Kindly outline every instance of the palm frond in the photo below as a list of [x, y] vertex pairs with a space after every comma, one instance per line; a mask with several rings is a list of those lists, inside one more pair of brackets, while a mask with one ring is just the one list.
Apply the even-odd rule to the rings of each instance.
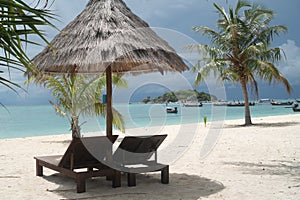
[[127, 81], [120, 76], [119, 76], [115, 74], [112, 75], [112, 80], [113, 84], [119, 88], [127, 88], [128, 86], [128, 85]]
[[10, 115], [10, 112], [6, 106], [0, 102], [0, 106], [3, 107]]
[[[56, 27], [48, 20], [55, 19], [55, 15], [51, 13], [51, 11], [45, 9], [41, 9], [33, 8], [29, 6], [21, 0], [0, 0], [0, 47], [3, 52], [0, 56], [0, 67], [4, 67], [7, 68], [9, 73], [11, 68], [18, 70], [22, 72], [27, 71], [31, 73], [34, 73], [36, 69], [31, 63], [30, 58], [26, 55], [24, 45], [26, 49], [27, 44], [40, 45], [28, 36], [33, 35], [37, 36], [43, 40], [46, 44], [50, 44], [49, 43], [44, 36], [44, 33], [36, 27], [45, 26], [49, 26]], [[11, 84], [13, 82], [10, 79], [10, 87], [14, 92], [13, 86], [21, 87], [17, 84]], [[8, 87], [8, 84], [3, 84], [4, 86]]]
[[62, 116], [66, 116], [66, 113], [60, 109], [60, 107], [51, 101], [48, 102], [54, 107], [56, 113], [57, 113]]
[[226, 22], [228, 24], [230, 24], [230, 21], [224, 8], [215, 3], [213, 4], [216, 9], [217, 9], [219, 13], [223, 18]]
[[238, 16], [241, 9], [245, 7], [250, 7], [251, 5], [248, 1], [244, 0], [240, 0], [242, 1], [238, 1], [237, 6], [236, 4], [235, 13], [234, 11], [235, 16]]
[[211, 37], [214, 40], [219, 37], [220, 37], [219, 33], [212, 29], [208, 27], [202, 26], [197, 26], [192, 29], [196, 32], [200, 32], [203, 36], [204, 35]]
[[113, 108], [112, 110], [113, 116], [113, 120], [112, 124], [119, 130], [123, 133], [125, 133], [125, 124], [124, 120], [122, 116], [117, 110]]
[[257, 61], [252, 61], [256, 63], [257, 67], [256, 73], [261, 79], [266, 81], [269, 83], [274, 83], [278, 82], [282, 83], [285, 87], [288, 93], [290, 93], [292, 92], [292, 88], [289, 82], [288, 81], [279, 71], [274, 65], [274, 64], [269, 62], [263, 61], [259, 61], [255, 60]]
[[286, 33], [287, 31], [287, 27], [280, 25], [276, 25], [278, 26], [273, 26], [264, 28], [264, 29], [259, 32], [256, 33], [255, 38], [252, 43], [253, 44], [260, 43], [258, 42], [263, 42], [266, 46], [270, 44], [270, 40], [271, 42], [274, 38], [274, 36], [277, 36], [283, 33]]
[[257, 81], [256, 81], [253, 73], [250, 73], [248, 77], [249, 77], [248, 81], [250, 84], [252, 91], [254, 91], [255, 98], [256, 97], [258, 97], [258, 85]]

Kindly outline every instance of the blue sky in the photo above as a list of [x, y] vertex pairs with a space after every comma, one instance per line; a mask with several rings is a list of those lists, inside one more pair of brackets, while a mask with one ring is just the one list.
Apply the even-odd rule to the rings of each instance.
[[[214, 28], [218, 17], [212, 4], [215, 2], [227, 8], [229, 4], [235, 6], [236, 0], [228, 0], [228, 4], [223, 0], [125, 0], [125, 2], [132, 11], [148, 23], [152, 27], [177, 50], [183, 57], [187, 56], [181, 51], [183, 46], [190, 43], [204, 43], [209, 44], [209, 39], [191, 31], [193, 26], [202, 25]], [[283, 0], [273, 1], [267, 1], [257, 0], [253, 2], [261, 3], [270, 9], [274, 10], [276, 15], [271, 24], [279, 24], [287, 26], [289, 30], [288, 33], [275, 38], [273, 45], [281, 47], [285, 52], [288, 59], [278, 64], [278, 68], [288, 79], [292, 85], [294, 91], [291, 95], [287, 94], [282, 86], [278, 85], [269, 85], [263, 82], [259, 86], [259, 98], [300, 98], [300, 25], [300, 12], [298, 12], [300, 5], [300, 0], [289, 0], [288, 2]], [[173, 74], [162, 77], [158, 74], [146, 75], [136, 77], [124, 76], [128, 79], [129, 87], [127, 90], [116, 90], [114, 95], [122, 99], [129, 95], [135, 94], [142, 87], [153, 84], [162, 86], [154, 88], [148, 87], [146, 95], [154, 96], [166, 89], [193, 89], [192, 81], [196, 76], [188, 71], [182, 75], [176, 75], [183, 79], [180, 81], [176, 80]], [[18, 95], [0, 86], [0, 101], [6, 105], [13, 104], [47, 104], [51, 96], [45, 89], [31, 85], [28, 87], [28, 94], [22, 92]], [[60, 30], [63, 28], [83, 10], [88, 0], [56, 0], [51, 8], [59, 17], [60, 22], [54, 22]], [[227, 84], [224, 86], [226, 99], [242, 99], [241, 88], [237, 85]], [[219, 91], [212, 91], [215, 87], [213, 78], [200, 86], [198, 89], [213, 93]], [[29, 47], [26, 52], [32, 57], [42, 50], [42, 47]], [[12, 73], [11, 77], [13, 81], [21, 83], [24, 81], [23, 75], [19, 73]], [[47, 39], [51, 40], [58, 32], [55, 30], [46, 28]], [[220, 98], [224, 98], [224, 94], [220, 92]], [[28, 3], [33, 1], [27, 0]]]

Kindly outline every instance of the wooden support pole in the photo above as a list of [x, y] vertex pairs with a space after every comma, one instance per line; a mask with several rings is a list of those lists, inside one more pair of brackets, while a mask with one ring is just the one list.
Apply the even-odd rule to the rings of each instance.
[[106, 107], [107, 111], [106, 116], [106, 134], [107, 136], [111, 136], [112, 134], [112, 122], [113, 118], [112, 109], [112, 73], [111, 66], [108, 66], [106, 69], [106, 86], [107, 98]]
[[36, 176], [43, 176], [43, 166], [40, 165], [38, 160], [36, 160]]
[[169, 166], [164, 167], [161, 171], [161, 183], [165, 184], [169, 184]]
[[128, 173], [127, 176], [127, 183], [129, 187], [137, 186], [136, 185], [136, 174], [134, 173]]
[[84, 193], [86, 190], [86, 183], [85, 178], [80, 177], [76, 179], [77, 183], [77, 193]]

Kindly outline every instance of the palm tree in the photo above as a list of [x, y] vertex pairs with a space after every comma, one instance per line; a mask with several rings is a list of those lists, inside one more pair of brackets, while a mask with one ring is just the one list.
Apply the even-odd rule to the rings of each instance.
[[[48, 19], [53, 19], [54, 15], [50, 11], [45, 9], [45, 7], [42, 9], [33, 8], [28, 5], [21, 0], [0, 0], [0, 49], [2, 50], [0, 54], [0, 85], [7, 87], [16, 92], [17, 92], [15, 88], [21, 88], [20, 85], [1, 75], [6, 72], [10, 73], [11, 69], [22, 72], [28, 71], [28, 73], [35, 73], [35, 69], [31, 63], [29, 57], [25, 54], [25, 49], [28, 44], [38, 45], [31, 36], [32, 35], [38, 36], [40, 38], [48, 44], [49, 44], [43, 35], [42, 31], [38, 27], [43, 25], [49, 25], [54, 27], [52, 23], [50, 23]], [[48, 1], [44, 4], [47, 5]]]
[[270, 47], [274, 37], [287, 31], [287, 27], [279, 25], [271, 26], [269, 25], [274, 16], [274, 12], [264, 8], [260, 5], [252, 5], [246, 1], [239, 0], [234, 10], [231, 6], [227, 14], [224, 8], [214, 3], [214, 5], [220, 17], [217, 23], [218, 31], [202, 26], [193, 27], [195, 31], [211, 38], [212, 45], [200, 44], [194, 44], [189, 46], [190, 49], [196, 50], [204, 55], [193, 68], [193, 72], [197, 73], [195, 84], [197, 85], [213, 72], [222, 81], [228, 81], [241, 84], [245, 103], [245, 125], [252, 125], [249, 106], [248, 85], [254, 88], [255, 94], [258, 97], [258, 85], [256, 78], [267, 81], [269, 83], [280, 81], [284, 86], [289, 94], [292, 90], [288, 81], [279, 71], [275, 66], [282, 58], [284, 54], [279, 47]]
[[[106, 83], [105, 76], [88, 76], [76, 74], [63, 74], [61, 75], [42, 75], [33, 77], [38, 84], [42, 84], [52, 92], [52, 94], [57, 101], [56, 103], [50, 101], [50, 104], [54, 107], [56, 112], [61, 115], [65, 117], [71, 125], [72, 135], [73, 138], [81, 138], [79, 119], [80, 116], [98, 116], [100, 115], [105, 116], [106, 108], [105, 110], [105, 105], [100, 99], [102, 93]], [[117, 128], [123, 132], [125, 131], [124, 122], [121, 114], [117, 111], [113, 109], [113, 123]], [[127, 84], [123, 79], [117, 76], [113, 76], [113, 83], [118, 86], [126, 86]]]

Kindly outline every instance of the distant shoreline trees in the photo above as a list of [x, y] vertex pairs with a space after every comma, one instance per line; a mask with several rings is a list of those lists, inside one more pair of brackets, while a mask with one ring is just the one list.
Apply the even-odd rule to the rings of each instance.
[[165, 93], [164, 94], [154, 98], [152, 100], [150, 96], [148, 96], [141, 101], [146, 104], [149, 103], [160, 103], [173, 102], [177, 102], [182, 101], [180, 102], [191, 101], [195, 102], [206, 101], [212, 101], [217, 100], [216, 96], [203, 92], [199, 92], [195, 90], [179, 90], [177, 91], [173, 91]]

